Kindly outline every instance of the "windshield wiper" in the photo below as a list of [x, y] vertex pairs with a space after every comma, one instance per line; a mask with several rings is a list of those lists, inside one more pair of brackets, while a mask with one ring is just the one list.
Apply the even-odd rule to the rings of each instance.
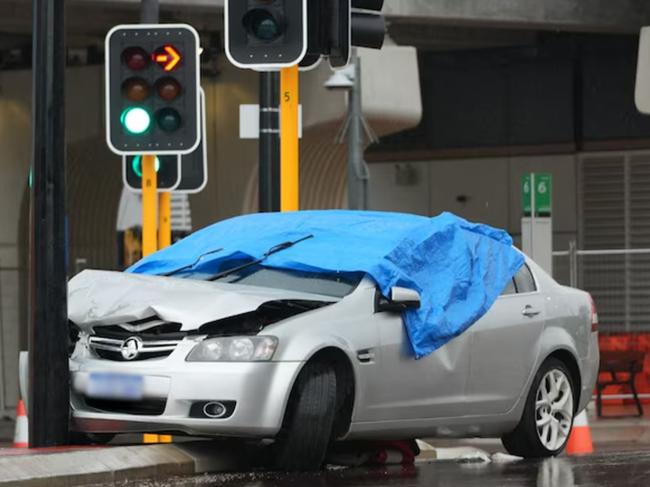
[[209, 255], [215, 254], [220, 252], [224, 250], [222, 247], [218, 249], [212, 250], [200, 255], [193, 263], [160, 275], [164, 277], [169, 277], [184, 271], [191, 269], [197, 265], [202, 259]]
[[269, 250], [260, 258], [228, 270], [223, 271], [207, 279], [209, 281], [215, 281], [233, 274], [245, 269], [259, 264], [265, 261], [269, 257], [274, 254], [290, 248], [297, 244], [312, 238], [314, 238], [314, 235], [309, 235], [295, 241], [289, 241], [281, 243], [273, 247]]

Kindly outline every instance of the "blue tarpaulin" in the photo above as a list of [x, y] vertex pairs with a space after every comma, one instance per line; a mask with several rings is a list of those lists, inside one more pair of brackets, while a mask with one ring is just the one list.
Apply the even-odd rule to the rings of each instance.
[[220, 222], [198, 231], [172, 246], [146, 257], [130, 268], [126, 272], [159, 275], [196, 263], [189, 272], [214, 273], [231, 268], [235, 264], [260, 258], [271, 248], [284, 242], [297, 240], [309, 235], [314, 237], [273, 255], [262, 263], [266, 267], [328, 273], [366, 273], [376, 282], [384, 295], [389, 296], [391, 287], [399, 286], [417, 290], [421, 295], [421, 309], [405, 312], [404, 321], [416, 358], [426, 356], [463, 332], [486, 313], [524, 261], [522, 254], [512, 247], [512, 239], [506, 232], [486, 225], [472, 223], [447, 212], [432, 218], [406, 214], [328, 210], [244, 215]]

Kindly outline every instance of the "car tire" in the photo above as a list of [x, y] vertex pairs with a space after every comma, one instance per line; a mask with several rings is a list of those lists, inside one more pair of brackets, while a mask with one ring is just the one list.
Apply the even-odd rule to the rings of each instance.
[[282, 428], [271, 448], [272, 461], [272, 467], [279, 470], [290, 471], [306, 471], [319, 470], [322, 466], [330, 443], [334, 421], [337, 401], [336, 394], [337, 390], [336, 375], [334, 369], [331, 365], [320, 363], [310, 363], [301, 371], [290, 397]]
[[551, 357], [544, 362], [535, 376], [527, 398], [523, 414], [519, 424], [514, 431], [503, 436], [502, 441], [504, 447], [510, 454], [526, 458], [544, 458], [558, 455], [565, 447], [572, 429], [576, 402], [574, 385], [569, 371], [565, 364], [557, 358]]

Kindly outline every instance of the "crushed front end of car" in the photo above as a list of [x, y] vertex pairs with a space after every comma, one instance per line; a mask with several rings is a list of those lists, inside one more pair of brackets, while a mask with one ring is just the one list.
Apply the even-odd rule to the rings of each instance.
[[85, 271], [70, 281], [69, 300], [69, 316], [76, 341], [70, 358], [72, 430], [88, 433], [162, 432], [188, 435], [269, 438], [279, 431], [292, 385], [301, 367], [301, 362], [282, 362], [272, 360], [279, 342], [276, 337], [264, 334], [264, 327], [332, 303], [295, 292], [172, 278], [97, 271]]

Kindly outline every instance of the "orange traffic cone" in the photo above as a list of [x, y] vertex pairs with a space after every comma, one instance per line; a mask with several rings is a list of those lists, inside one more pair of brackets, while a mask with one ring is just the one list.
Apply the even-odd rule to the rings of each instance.
[[585, 409], [574, 419], [573, 428], [568, 441], [566, 450], [568, 455], [582, 455], [594, 453], [592, 438], [587, 416]]
[[24, 402], [21, 398], [18, 403], [16, 411], [16, 421], [13, 448], [29, 448], [28, 439], [28, 420], [25, 408]]

